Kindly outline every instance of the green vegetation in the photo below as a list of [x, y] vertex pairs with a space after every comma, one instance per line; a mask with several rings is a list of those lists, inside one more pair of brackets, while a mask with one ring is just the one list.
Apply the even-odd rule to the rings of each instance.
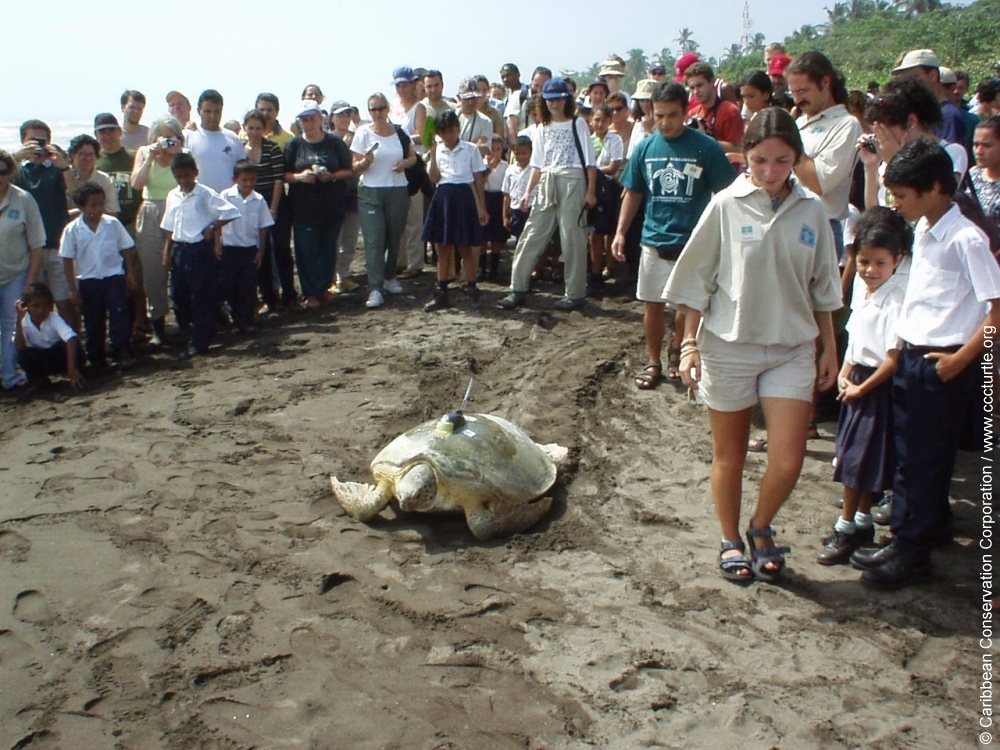
[[[934, 0], [853, 0], [833, 4], [828, 10], [826, 21], [813, 25], [805, 25], [783, 40], [789, 55], [815, 49], [827, 55], [846, 76], [850, 87], [864, 89], [869, 80], [887, 81], [899, 55], [911, 49], [933, 48], [943, 65], [969, 72], [973, 89], [979, 80], [993, 75], [993, 65], [1000, 57], [1000, 0], [978, 0], [966, 6], [953, 6]], [[719, 76], [736, 83], [753, 71], [763, 69], [763, 51], [767, 41], [762, 34], [756, 34], [745, 51], [738, 42], [730, 45], [720, 58], [706, 57]], [[685, 51], [699, 51], [694, 31], [684, 28], [673, 41], [677, 49], [663, 49], [649, 57], [640, 49], [628, 50], [623, 90], [633, 91], [637, 80], [644, 77], [651, 59], [661, 60], [671, 72], [676, 58]], [[601, 69], [598, 63], [584, 71], [563, 71], [583, 86]]]

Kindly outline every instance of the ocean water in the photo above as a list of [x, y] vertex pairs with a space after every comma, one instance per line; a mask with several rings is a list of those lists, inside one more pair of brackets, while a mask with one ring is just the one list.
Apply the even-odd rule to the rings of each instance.
[[[93, 135], [93, 118], [79, 118], [77, 119], [55, 120], [46, 121], [52, 131], [52, 139], [55, 144], [59, 145], [65, 149], [73, 137], [82, 134], [88, 134]], [[20, 144], [19, 130], [21, 121], [12, 121], [2, 120], [0, 124], [0, 148], [8, 150]]]

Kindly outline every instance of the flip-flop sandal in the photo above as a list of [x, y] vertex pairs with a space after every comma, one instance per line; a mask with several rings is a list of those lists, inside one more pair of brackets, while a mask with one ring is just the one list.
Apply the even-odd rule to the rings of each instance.
[[668, 362], [667, 366], [666, 379], [671, 382], [678, 382], [682, 379], [679, 371], [680, 363], [680, 348], [668, 347]]
[[724, 540], [720, 546], [719, 557], [719, 566], [722, 577], [727, 580], [744, 583], [753, 582], [754, 574], [749, 562], [745, 555], [741, 554], [728, 557], [722, 557], [726, 552], [737, 550], [742, 553], [746, 550], [742, 540]]
[[[765, 582], [774, 583], [780, 579], [784, 569], [784, 555], [792, 552], [790, 547], [757, 547], [754, 538], [759, 537], [773, 538], [774, 532], [770, 526], [759, 528], [751, 526], [746, 531], [747, 545], [749, 549], [751, 558], [751, 568], [756, 578]], [[776, 567], [772, 569], [765, 568], [767, 564], [772, 564]]]
[[751, 452], [765, 453], [767, 450], [768, 440], [766, 436], [764, 437], [756, 438], [752, 438], [748, 441], [747, 450]]
[[640, 373], [635, 376], [636, 387], [641, 390], [650, 390], [655, 389], [664, 378], [663, 371], [661, 363], [649, 363]]

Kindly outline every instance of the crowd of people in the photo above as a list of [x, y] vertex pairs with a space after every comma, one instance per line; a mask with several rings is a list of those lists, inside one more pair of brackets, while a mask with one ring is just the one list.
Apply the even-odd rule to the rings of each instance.
[[[952, 540], [948, 489], [957, 451], [970, 434], [985, 342], [1000, 323], [1000, 228], [1000, 77], [983, 80], [969, 103], [969, 76], [942, 66], [931, 49], [901, 53], [890, 81], [852, 92], [830, 59], [815, 51], [789, 57], [778, 44], [767, 47], [763, 69], [734, 84], [717, 79], [711, 66], [692, 53], [679, 58], [673, 76], [655, 63], [631, 93], [622, 89], [624, 61], [612, 56], [585, 89], [538, 66], [525, 84], [515, 63], [502, 66], [497, 84], [480, 74], [463, 79], [449, 98], [440, 71], [399, 67], [391, 74], [396, 97], [373, 92], [361, 109], [306, 85], [290, 128], [280, 125], [278, 97], [262, 92], [243, 118], [223, 123], [223, 96], [207, 89], [192, 103], [177, 90], [166, 96], [168, 112], [144, 127], [145, 96], [132, 89], [121, 95], [121, 117], [104, 112], [63, 150], [44, 121], [28, 120], [20, 129], [21, 146], [0, 153], [0, 362], [5, 390], [44, 388], [60, 374], [76, 389], [92, 371], [133, 365], [138, 347], [171, 345], [166, 322], [172, 311], [185, 359], [206, 353], [221, 323], [253, 336], [260, 315], [318, 307], [363, 286], [351, 274], [359, 233], [363, 240], [368, 309], [380, 308], [425, 268], [428, 248], [436, 255], [436, 286], [426, 312], [450, 307], [449, 285], [459, 277], [467, 304], [480, 305], [479, 282], [499, 282], [503, 248], [515, 238], [505, 312], [525, 306], [537, 277], [547, 274], [565, 286], [556, 310], [576, 311], [615, 277], [632, 280], [642, 304], [648, 364], [634, 379], [640, 390], [671, 380], [697, 390], [707, 407], [713, 440], [712, 493], [722, 532], [718, 566], [725, 579], [778, 581], [788, 549], [775, 544], [772, 522], [798, 480], [819, 394], [832, 388], [841, 402], [835, 478], [844, 485], [842, 514], [823, 536], [819, 564], [854, 564], [868, 584], [899, 587], [929, 578], [932, 550]], [[742, 477], [748, 449], [768, 452], [756, 506], [741, 536]], [[760, 404], [767, 436], [750, 440], [752, 410]], [[873, 547], [875, 520], [890, 524], [889, 543]], [[666, 359], [661, 351], [672, 318]]]

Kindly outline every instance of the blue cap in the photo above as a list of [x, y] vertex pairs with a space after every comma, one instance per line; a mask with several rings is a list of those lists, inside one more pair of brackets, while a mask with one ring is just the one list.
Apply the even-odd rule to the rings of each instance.
[[409, 83], [418, 80], [418, 77], [410, 66], [403, 66], [393, 70], [393, 84]]
[[567, 98], [571, 98], [572, 95], [568, 85], [564, 79], [560, 78], [552, 78], [543, 84], [542, 94], [542, 98], [547, 100]]

